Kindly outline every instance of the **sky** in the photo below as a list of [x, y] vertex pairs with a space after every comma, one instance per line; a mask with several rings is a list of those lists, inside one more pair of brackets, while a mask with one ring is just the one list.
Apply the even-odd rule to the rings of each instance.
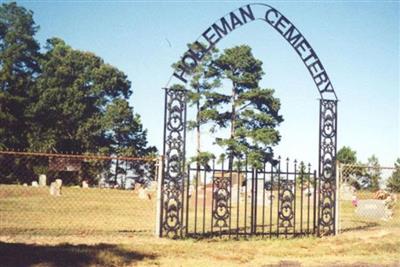
[[[374, 153], [384, 166], [392, 166], [396, 158], [400, 157], [400, 131], [399, 40], [400, 22], [399, 15], [400, 5], [398, 1], [269, 1], [264, 2], [274, 7], [289, 19], [303, 34], [317, 53], [332, 82], [339, 100], [338, 107], [338, 148], [348, 146], [357, 151], [358, 160], [364, 162]], [[47, 38], [60, 37], [75, 49], [94, 52], [108, 63], [125, 72], [132, 83], [133, 96], [129, 99], [136, 113], [140, 113], [144, 126], [148, 131], [148, 142], [162, 150], [164, 88], [172, 74], [171, 64], [179, 60], [186, 50], [186, 44], [192, 42], [214, 22], [231, 11], [250, 2], [242, 1], [45, 1], [19, 1], [18, 3], [34, 12], [34, 20], [41, 27], [36, 36], [43, 47]], [[296, 53], [277, 31], [263, 21], [254, 21], [234, 31], [219, 42], [217, 47], [221, 50], [237, 45], [246, 44], [252, 48], [254, 56], [263, 61], [264, 76], [260, 86], [275, 89], [275, 95], [281, 99], [281, 112], [285, 120], [279, 128], [282, 139], [279, 145], [274, 148], [275, 154], [312, 163], [315, 167], [318, 159], [318, 138], [319, 94], [307, 70]], [[216, 150], [211, 140], [215, 137], [204, 131], [205, 149]], [[194, 151], [194, 133], [188, 133], [188, 154]]]

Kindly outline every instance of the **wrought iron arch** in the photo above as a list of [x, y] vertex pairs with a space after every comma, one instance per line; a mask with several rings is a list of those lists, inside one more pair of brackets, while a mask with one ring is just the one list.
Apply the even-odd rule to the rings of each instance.
[[318, 160], [319, 164], [318, 170], [320, 181], [318, 193], [318, 216], [317, 231], [318, 235], [335, 234], [336, 174], [337, 128], [337, 104], [338, 100], [335, 91], [327, 73], [316, 53], [307, 40], [294, 24], [281, 13], [270, 5], [259, 3], [253, 3], [241, 7], [225, 15], [208, 27], [195, 41], [197, 49], [189, 48], [182, 57], [179, 65], [169, 80], [165, 89], [164, 140], [163, 152], [164, 158], [161, 194], [160, 226], [159, 231], [159, 236], [167, 236], [175, 238], [183, 236], [185, 225], [183, 218], [183, 201], [185, 177], [184, 167], [185, 163], [186, 109], [186, 91], [182, 89], [167, 88], [173, 79], [182, 84], [187, 84], [192, 69], [200, 63], [205, 55], [227, 35], [236, 29], [248, 23], [258, 20], [264, 21], [278, 32], [292, 47], [298, 55], [308, 70], [310, 75], [314, 82], [320, 95], [319, 148]]

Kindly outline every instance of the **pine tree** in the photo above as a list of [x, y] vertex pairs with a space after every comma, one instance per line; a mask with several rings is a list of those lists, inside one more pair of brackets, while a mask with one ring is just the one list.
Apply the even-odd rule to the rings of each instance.
[[30, 102], [29, 95], [37, 76], [40, 72], [38, 61], [40, 57], [39, 50], [39, 44], [34, 38], [38, 28], [33, 19], [33, 13], [19, 6], [15, 3], [5, 3], [0, 6], [0, 138], [0, 148], [19, 149], [27, 149], [27, 143], [26, 139], [27, 129], [26, 108]]
[[[203, 56], [201, 63], [187, 73], [191, 75], [191, 77], [188, 89], [176, 84], [171, 87], [176, 90], [187, 90], [187, 95], [189, 107], [195, 106], [196, 112], [196, 118], [187, 122], [188, 130], [196, 130], [196, 155], [190, 159], [191, 162], [196, 162], [198, 169], [201, 166], [209, 167], [209, 161], [215, 156], [211, 153], [206, 151], [202, 151], [201, 138], [201, 126], [207, 123], [209, 119], [207, 115], [209, 111], [208, 106], [205, 104], [207, 95], [212, 94], [216, 88], [220, 86], [220, 80], [218, 76], [213, 75], [211, 65], [218, 54], [218, 50], [216, 48], [212, 48], [208, 53]], [[188, 47], [195, 53], [204, 53], [202, 50], [204, 45], [196, 43], [188, 44]], [[175, 68], [179, 67], [180, 62], [173, 64], [174, 69]]]
[[381, 179], [381, 173], [380, 166], [378, 158], [374, 155], [373, 155], [369, 158], [368, 159], [368, 164], [367, 162], [368, 167], [366, 171], [366, 177], [367, 179], [364, 184], [365, 184], [368, 189], [372, 191], [375, 191], [380, 189], [380, 187], [379, 183]]
[[341, 166], [341, 170], [343, 182], [349, 184], [357, 189], [360, 189], [360, 181], [358, 180], [362, 179], [363, 175], [363, 168], [359, 166], [357, 166], [357, 160], [356, 151], [352, 150], [351, 148], [347, 146], [343, 146], [338, 152], [336, 157], [337, 161], [339, 161], [340, 164], [344, 164], [344, 166]]
[[276, 128], [284, 119], [279, 115], [280, 105], [279, 99], [275, 98], [273, 89], [263, 89], [258, 86], [263, 74], [262, 67], [262, 62], [254, 57], [250, 47], [245, 45], [241, 45], [228, 49], [214, 61], [212, 75], [228, 80], [231, 84], [231, 92], [228, 94], [222, 90], [215, 92], [207, 93], [205, 106], [207, 110], [203, 115], [207, 121], [212, 121], [221, 128], [230, 128], [230, 135], [228, 138], [216, 137], [216, 143], [225, 148], [232, 167], [232, 158], [240, 158], [246, 155], [250, 165], [260, 169], [265, 161], [272, 161], [273, 157], [273, 151], [272, 146], [277, 145], [280, 140], [280, 136]]
[[399, 157], [395, 163], [394, 162], [395, 169], [390, 177], [387, 181], [387, 187], [389, 191], [399, 193], [400, 191], [400, 159]]
[[350, 147], [344, 146], [338, 151], [336, 159], [341, 163], [344, 164], [356, 164], [357, 160], [356, 151], [352, 150]]
[[[28, 145], [26, 136], [28, 132], [26, 108], [30, 101], [30, 92], [40, 71], [38, 60], [40, 56], [38, 43], [34, 38], [38, 28], [33, 19], [33, 13], [20, 6], [15, 3], [4, 3], [0, 5], [0, 149], [11, 149], [18, 150], [26, 149]], [[0, 156], [0, 166], [7, 166], [7, 168], [2, 168], [0, 175], [0, 183], [27, 182], [28, 177], [32, 176], [32, 170], [28, 168], [22, 161], [9, 159]], [[18, 173], [14, 173], [13, 170], [18, 170]]]

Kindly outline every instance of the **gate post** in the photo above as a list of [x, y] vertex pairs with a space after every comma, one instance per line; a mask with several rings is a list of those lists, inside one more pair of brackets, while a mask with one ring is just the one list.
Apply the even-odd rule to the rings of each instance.
[[163, 157], [163, 165], [162, 174], [160, 206], [161, 206], [160, 215], [160, 231], [159, 236], [164, 237], [179, 238], [183, 236], [183, 232], [184, 224], [183, 220], [184, 184], [185, 173], [184, 169], [185, 163], [186, 120], [186, 89], [165, 88], [164, 119]]
[[334, 235], [336, 231], [336, 163], [337, 139], [337, 100], [332, 100], [320, 99], [319, 138], [319, 180], [320, 178], [318, 197], [318, 227], [317, 232], [318, 236], [329, 235]]
[[338, 235], [341, 227], [340, 222], [340, 203], [341, 197], [340, 193], [341, 177], [341, 172], [342, 170], [340, 162], [336, 160], [336, 196], [335, 221], [335, 235]]
[[157, 161], [157, 188], [156, 209], [156, 215], [155, 236], [157, 237], [161, 237], [161, 232], [162, 218], [161, 214], [162, 206], [161, 199], [162, 193], [162, 189], [164, 170], [164, 157], [160, 156]]

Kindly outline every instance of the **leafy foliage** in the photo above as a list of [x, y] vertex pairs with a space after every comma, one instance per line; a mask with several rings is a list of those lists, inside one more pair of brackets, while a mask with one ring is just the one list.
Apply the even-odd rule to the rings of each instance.
[[392, 174], [387, 181], [387, 187], [389, 191], [399, 193], [400, 191], [400, 158], [398, 158], [394, 164], [395, 168], [395, 169]]
[[[143, 127], [139, 115], [135, 114], [127, 100], [132, 94], [131, 83], [123, 72], [105, 62], [93, 53], [75, 50], [59, 38], [52, 38], [48, 40], [43, 53], [38, 52], [40, 47], [34, 36], [38, 29], [34, 21], [32, 12], [14, 3], [0, 5], [0, 148], [17, 149], [27, 149], [38, 151], [115, 154], [129, 156], [142, 156], [154, 155], [156, 148], [147, 145], [147, 132]], [[16, 181], [16, 177], [10, 178], [6, 181]], [[139, 172], [139, 166], [131, 166]], [[111, 163], [103, 168], [111, 168]], [[87, 166], [88, 170], [95, 169]]]
[[345, 182], [351, 185], [357, 189], [361, 189], [360, 181], [361, 183], [364, 179], [363, 168], [358, 166], [357, 165], [357, 160], [356, 151], [351, 149], [352, 148], [348, 146], [344, 146], [338, 151], [337, 155], [337, 159], [341, 164], [345, 164], [342, 168], [342, 173], [346, 175], [344, 175], [344, 181], [342, 182]]
[[338, 152], [337, 155], [337, 159], [340, 163], [345, 164], [356, 164], [357, 160], [356, 153], [357, 152], [351, 149], [351, 148], [347, 146], [343, 146]]
[[368, 159], [368, 164], [367, 162], [368, 167], [366, 171], [366, 173], [363, 180], [362, 181], [362, 187], [366, 188], [372, 191], [374, 191], [379, 190], [380, 186], [379, 183], [381, 179], [381, 175], [380, 166], [378, 158], [374, 155], [373, 155], [369, 158]]
[[[37, 150], [72, 151], [77, 152], [97, 152], [110, 153], [110, 147], [113, 138], [107, 132], [112, 125], [108, 114], [115, 104], [122, 104], [115, 99], [130, 97], [130, 83], [124, 74], [115, 68], [104, 63], [103, 60], [91, 53], [74, 50], [63, 41], [56, 38], [47, 41], [47, 51], [41, 60], [42, 72], [38, 78], [28, 111], [31, 123], [31, 130], [28, 135], [30, 149]], [[125, 112], [119, 116], [126, 116]]]
[[[214, 111], [205, 103], [208, 96], [214, 94], [215, 89], [221, 85], [220, 79], [212, 74], [213, 69], [211, 67], [213, 62], [217, 56], [218, 52], [217, 48], [212, 48], [208, 53], [204, 55], [200, 64], [199, 64], [189, 72], [191, 78], [188, 89], [176, 84], [171, 87], [177, 90], [187, 90], [188, 106], [195, 106], [196, 110], [196, 116], [194, 120], [189, 120], [187, 123], [189, 130], [196, 130], [196, 155], [190, 159], [190, 162], [196, 162], [199, 166], [201, 165], [209, 168], [209, 161], [215, 157], [212, 153], [201, 151], [201, 126], [210, 121], [210, 116], [208, 115]], [[188, 47], [191, 48], [194, 53], [201, 53], [202, 44], [195, 43], [193, 44], [188, 44]], [[175, 69], [182, 63], [178, 62], [172, 65]]]
[[216, 138], [216, 143], [225, 148], [229, 157], [242, 157], [246, 154], [250, 165], [257, 168], [261, 168], [264, 161], [272, 161], [273, 155], [272, 146], [276, 145], [280, 140], [280, 136], [276, 128], [284, 119], [279, 115], [280, 105], [279, 99], [275, 98], [273, 89], [263, 89], [258, 86], [263, 74], [262, 67], [262, 62], [254, 57], [250, 47], [245, 45], [241, 45], [226, 50], [217, 58], [212, 66], [214, 76], [230, 81], [231, 85], [231, 92], [228, 94], [223, 91], [210, 93], [206, 97], [206, 101], [205, 105], [209, 110], [203, 115], [207, 120], [212, 121], [221, 128], [226, 128], [230, 127], [230, 134], [229, 138]]
[[[248, 164], [254, 167], [261, 168], [264, 162], [271, 161], [273, 157], [272, 146], [277, 144], [280, 140], [279, 132], [275, 129], [284, 119], [279, 115], [280, 101], [273, 96], [275, 90], [259, 88], [259, 83], [263, 75], [262, 62], [254, 57], [249, 46], [241, 45], [226, 50], [222, 53], [215, 49], [206, 54], [200, 64], [193, 68], [190, 74], [192, 78], [188, 88], [175, 84], [171, 87], [179, 90], [188, 89], [188, 100], [189, 106], [196, 106], [196, 118], [188, 123], [189, 130], [196, 130], [197, 138], [197, 154], [190, 160], [205, 166], [210, 159], [215, 158], [213, 154], [201, 150], [200, 129], [202, 125], [208, 124], [212, 133], [216, 132], [217, 128], [230, 128], [230, 137], [217, 137], [214, 142], [225, 149], [225, 154], [230, 160], [230, 165], [235, 164], [232, 159], [238, 159], [247, 156]], [[193, 44], [188, 46], [196, 53], [201, 47]], [[230, 94], [226, 89], [226, 82], [231, 84]], [[172, 66], [179, 67], [179, 62]]]
[[39, 45], [34, 36], [38, 29], [33, 19], [32, 12], [20, 7], [15, 3], [5, 3], [0, 6], [0, 138], [0, 148], [4, 148], [11, 147], [17, 149], [24, 149], [27, 145], [26, 135], [27, 133], [27, 127], [25, 117], [25, 108], [29, 102], [29, 93], [40, 70], [38, 60], [40, 56], [39, 51]]

